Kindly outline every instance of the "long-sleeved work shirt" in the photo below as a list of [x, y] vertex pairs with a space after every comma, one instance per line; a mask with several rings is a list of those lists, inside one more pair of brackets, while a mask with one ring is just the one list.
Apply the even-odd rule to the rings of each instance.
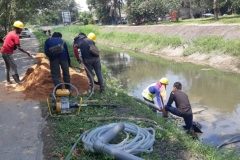
[[172, 91], [170, 95], [169, 99], [167, 103], [167, 106], [171, 106], [174, 100], [176, 107], [181, 114], [187, 115], [192, 114], [192, 110], [191, 107], [187, 94], [186, 94], [180, 90], [174, 90], [176, 91]]

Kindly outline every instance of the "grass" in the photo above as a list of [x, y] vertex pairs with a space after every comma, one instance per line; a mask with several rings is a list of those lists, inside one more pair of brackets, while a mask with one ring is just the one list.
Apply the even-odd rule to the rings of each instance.
[[240, 56], [239, 48], [240, 50], [240, 40], [238, 39], [225, 40], [220, 36], [205, 36], [199, 37], [191, 41], [182, 41], [181, 37], [175, 36], [170, 36], [146, 34], [134, 33], [123, 33], [108, 31], [110, 32], [101, 32], [102, 26], [79, 26], [75, 25], [71, 26], [55, 28], [56, 31], [64, 32], [63, 38], [64, 37], [68, 43], [72, 43], [74, 38], [78, 33], [83, 32], [87, 34], [93, 31], [97, 35], [97, 39], [102, 43], [108, 43], [117, 46], [132, 50], [137, 51], [147, 48], [149, 53], [150, 52], [160, 51], [166, 47], [170, 47], [174, 48], [182, 46], [184, 48], [183, 53], [184, 57], [190, 55], [194, 53], [213, 54], [225, 54], [233, 56]]
[[[154, 114], [145, 105], [138, 103], [133, 99], [125, 94], [120, 88], [117, 81], [111, 79], [106, 68], [103, 71], [104, 76], [107, 81], [106, 83], [112, 87], [107, 89], [105, 94], [100, 94], [96, 92], [91, 98], [93, 100], [98, 100], [99, 107], [82, 107], [81, 112], [79, 116], [63, 116], [56, 118], [52, 118], [47, 121], [53, 125], [54, 135], [53, 137], [56, 144], [52, 149], [52, 158], [56, 157], [61, 158], [61, 156], [65, 157], [76, 140], [83, 131], [97, 127], [97, 126], [115, 122], [119, 120], [105, 121], [89, 121], [89, 117], [106, 117], [110, 116], [129, 117], [134, 116], [132, 117], [148, 118], [157, 122], [159, 126], [166, 128], [166, 131], [161, 131], [156, 128], [156, 139], [154, 145], [154, 151], [150, 154], [144, 153], [140, 155], [143, 158], [148, 160], [155, 159], [203, 159], [216, 160], [229, 159], [233, 160], [238, 159], [238, 156], [232, 152], [228, 153], [225, 151], [220, 152], [215, 150], [214, 148], [203, 144], [197, 141], [194, 141], [188, 136], [171, 121], [166, 121], [166, 119], [161, 118]], [[74, 64], [76, 61], [72, 54], [71, 45], [74, 36], [75, 36], [80, 32], [88, 33], [94, 31], [95, 33], [99, 32], [93, 26], [76, 28], [71, 26], [72, 27], [60, 28], [55, 29], [55, 31], [59, 31], [63, 33], [63, 38], [67, 43], [69, 48], [72, 61]], [[72, 155], [71, 159], [75, 160], [76, 159], [113, 159], [113, 158], [103, 154], [96, 154], [85, 150], [82, 142], [78, 142], [76, 154]], [[33, 32], [38, 38], [40, 42], [40, 46], [44, 46], [43, 45], [48, 36], [38, 32]], [[131, 121], [142, 127], [154, 127], [153, 125], [145, 122], [137, 122]], [[105, 106], [103, 104], [114, 104], [113, 108]], [[132, 40], [140, 35], [132, 35]], [[42, 102], [44, 111], [46, 108], [46, 104]], [[86, 100], [87, 95], [80, 95]], [[43, 52], [43, 48], [41, 47], [39, 52]], [[143, 56], [138, 54], [135, 53], [135, 56]]]
[[240, 19], [240, 16], [238, 15], [228, 15], [224, 16], [219, 16], [219, 20], [218, 21], [214, 20], [214, 17], [203, 18], [189, 19], [181, 20], [177, 21], [173, 21], [161, 23], [162, 24], [181, 24], [179, 25], [184, 24], [213, 24], [211, 23], [216, 24], [216, 23], [223, 24], [230, 24], [239, 23]]
[[184, 55], [187, 56], [193, 53], [206, 53], [204, 54], [214, 53], [218, 54], [219, 53], [226, 54], [234, 56], [239, 56], [240, 54], [239, 50], [240, 48], [240, 41], [239, 39], [231, 40], [222, 40], [224, 39], [220, 36], [205, 36], [203, 37], [199, 37], [191, 42], [190, 46], [184, 50]]

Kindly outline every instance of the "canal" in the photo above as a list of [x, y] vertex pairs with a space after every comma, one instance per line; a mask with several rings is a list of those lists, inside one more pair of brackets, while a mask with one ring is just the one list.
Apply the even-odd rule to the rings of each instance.
[[240, 100], [239, 96], [240, 92], [240, 76], [237, 74], [223, 72], [206, 66], [199, 66], [187, 63], [178, 63], [173, 60], [171, 61], [165, 60], [158, 57], [144, 54], [126, 51], [121, 51], [121, 52], [109, 49], [110, 50], [103, 50], [101, 57], [102, 62], [110, 71], [113, 77], [119, 80], [124, 89], [128, 89], [130, 94], [139, 98], [142, 98], [141, 93], [148, 85], [157, 82], [161, 78], [166, 76], [169, 80], [169, 84], [167, 87], [167, 100], [172, 89], [173, 84], [178, 81], [182, 83], [184, 92], [188, 94], [192, 107], [199, 107], [205, 110], [194, 115], [194, 121], [199, 122], [202, 126], [203, 134], [198, 134], [200, 139], [205, 143], [215, 146], [235, 135], [240, 135]]

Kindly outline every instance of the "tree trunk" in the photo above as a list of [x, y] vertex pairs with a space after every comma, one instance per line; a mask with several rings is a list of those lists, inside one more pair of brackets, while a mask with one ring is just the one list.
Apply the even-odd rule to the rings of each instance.
[[7, 1], [4, 1], [5, 5], [5, 11], [4, 20], [4, 24], [5, 36], [7, 33], [8, 26], [7, 23], [7, 15], [8, 5]]
[[119, 12], [120, 24], [122, 24], [121, 13], [121, 3], [123, 3], [119, 0], [119, 5], [118, 3], [119, 7], [118, 5], [119, 9]]
[[214, 19], [217, 20], [219, 19], [218, 16], [219, 9], [218, 2], [217, 0], [214, 0], [213, 6], [214, 10]]
[[193, 1], [189, 0], [190, 6], [190, 15], [192, 19], [194, 19], [193, 10], [192, 5], [193, 7], [192, 2]]
[[117, 25], [117, 11], [116, 13], [117, 0], [114, 0], [114, 13], [115, 25]]

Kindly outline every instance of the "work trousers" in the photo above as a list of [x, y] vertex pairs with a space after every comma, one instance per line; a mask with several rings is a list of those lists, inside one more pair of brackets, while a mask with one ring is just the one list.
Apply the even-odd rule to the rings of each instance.
[[65, 83], [70, 83], [69, 65], [69, 64], [67, 60], [65, 60], [55, 59], [50, 61], [50, 69], [53, 82], [55, 86], [59, 84], [60, 83], [61, 83], [60, 79], [61, 75], [60, 68], [60, 66], [63, 74], [63, 79]]
[[193, 120], [193, 116], [192, 114], [186, 115], [179, 112], [177, 108], [171, 106], [167, 106], [166, 104], [165, 108], [166, 110], [175, 115], [183, 118], [186, 125], [186, 129], [188, 130], [192, 130], [193, 128], [193, 124], [192, 126]]
[[16, 74], [18, 74], [17, 67], [17, 65], [16, 65], [14, 60], [11, 54], [2, 54], [3, 59], [5, 64], [5, 71], [6, 75], [9, 75], [10, 71], [10, 69], [14, 72], [14, 76]]
[[[99, 86], [100, 84], [100, 89], [104, 89], [104, 83], [102, 74], [101, 69], [101, 65], [100, 58], [98, 57], [93, 57], [95, 58], [87, 59], [83, 59], [83, 62], [85, 66], [88, 70], [90, 72], [90, 76], [88, 72], [87, 75], [90, 81], [90, 83], [93, 83], [91, 82], [91, 78], [92, 80], [94, 76], [93, 69], [95, 72], [98, 80]], [[92, 87], [93, 84], [91, 84]]]

